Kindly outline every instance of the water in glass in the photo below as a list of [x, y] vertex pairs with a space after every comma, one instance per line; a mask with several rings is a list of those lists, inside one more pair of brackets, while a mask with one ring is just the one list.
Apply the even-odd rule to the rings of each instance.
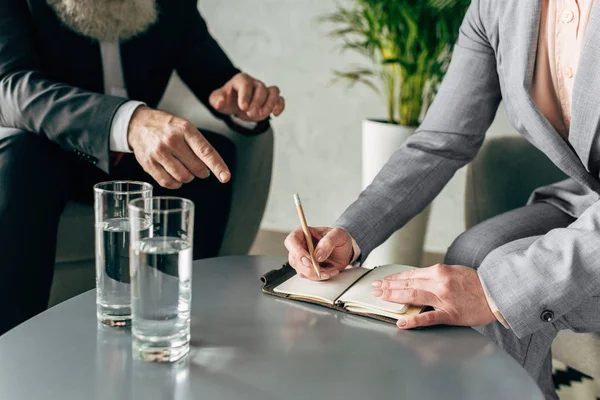
[[188, 241], [175, 237], [147, 237], [134, 244], [131, 272], [132, 276], [132, 314], [133, 352], [135, 357], [148, 361], [175, 361], [189, 352], [192, 255], [192, 246]]
[[115, 218], [99, 223], [96, 228], [96, 248], [98, 252], [96, 260], [97, 315], [100, 322], [113, 326], [126, 326], [131, 317], [130, 298], [129, 259], [129, 220], [125, 218]]

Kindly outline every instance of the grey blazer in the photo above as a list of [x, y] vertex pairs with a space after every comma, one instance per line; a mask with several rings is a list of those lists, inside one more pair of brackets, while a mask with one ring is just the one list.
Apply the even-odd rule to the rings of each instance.
[[362, 258], [428, 205], [458, 169], [472, 160], [483, 142], [485, 133], [493, 119], [499, 103], [503, 99], [509, 120], [519, 133], [547, 155], [570, 179], [536, 191], [530, 200], [550, 202], [578, 219], [569, 228], [552, 230], [528, 248], [499, 249], [489, 254], [479, 268], [481, 279], [515, 334], [522, 337], [540, 329], [547, 323], [539, 317], [546, 310], [553, 311], [555, 318], [559, 318], [592, 296], [600, 296], [600, 142], [598, 136], [600, 117], [600, 2], [595, 2], [591, 14], [573, 92], [571, 125], [568, 141], [563, 140], [535, 105], [529, 93], [536, 56], [540, 13], [540, 0], [473, 0], [462, 25], [449, 70], [431, 107], [419, 129], [391, 158], [373, 182], [345, 212], [336, 223], [355, 238], [362, 251]]

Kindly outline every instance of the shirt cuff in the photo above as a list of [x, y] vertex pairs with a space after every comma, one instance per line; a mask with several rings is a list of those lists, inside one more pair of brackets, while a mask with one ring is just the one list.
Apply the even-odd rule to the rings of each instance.
[[237, 125], [243, 128], [250, 130], [252, 130], [256, 128], [258, 124], [257, 122], [243, 120], [238, 117], [234, 115], [230, 115], [231, 121]]
[[120, 106], [114, 116], [111, 127], [110, 134], [109, 147], [111, 151], [125, 153], [131, 153], [132, 151], [128, 143], [128, 130], [130, 121], [136, 109], [140, 106], [144, 106], [145, 103], [137, 101], [128, 101]]
[[351, 239], [352, 243], [353, 252], [353, 256], [351, 260], [350, 261], [350, 265], [353, 265], [360, 256], [361, 255], [361, 251], [359, 246], [355, 239], [350, 235], [349, 235]]
[[510, 329], [509, 325], [502, 315], [493, 299], [492, 299], [480, 277], [480, 282], [482, 286], [486, 300], [490, 309], [496, 318], [498, 322], [500, 322], [506, 329]]

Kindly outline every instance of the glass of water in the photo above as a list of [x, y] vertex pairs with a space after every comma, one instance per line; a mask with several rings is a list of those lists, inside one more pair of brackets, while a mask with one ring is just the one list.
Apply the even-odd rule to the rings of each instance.
[[189, 351], [193, 232], [194, 228], [194, 204], [190, 200], [174, 197], [155, 197], [148, 199], [137, 199], [129, 204], [129, 216], [131, 223], [131, 238], [132, 320], [133, 356], [146, 361], [160, 361], [173, 362], [185, 356]]
[[112, 181], [100, 183], [94, 186], [95, 220], [96, 283], [97, 295], [97, 318], [102, 323], [111, 326], [128, 326], [131, 319], [131, 299], [129, 261], [129, 236], [130, 224], [128, 216], [128, 205], [131, 200], [139, 198], [151, 198], [153, 187], [149, 183], [126, 181]]

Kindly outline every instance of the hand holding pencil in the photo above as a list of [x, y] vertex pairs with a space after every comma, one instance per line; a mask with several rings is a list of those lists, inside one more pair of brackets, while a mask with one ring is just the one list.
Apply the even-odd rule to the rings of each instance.
[[301, 226], [289, 234], [284, 243], [289, 252], [288, 259], [290, 264], [300, 276], [314, 280], [326, 280], [336, 276], [339, 272], [347, 267], [353, 254], [352, 240], [349, 234], [341, 228], [319, 227], [309, 227], [298, 195], [293, 195], [300, 220]]

